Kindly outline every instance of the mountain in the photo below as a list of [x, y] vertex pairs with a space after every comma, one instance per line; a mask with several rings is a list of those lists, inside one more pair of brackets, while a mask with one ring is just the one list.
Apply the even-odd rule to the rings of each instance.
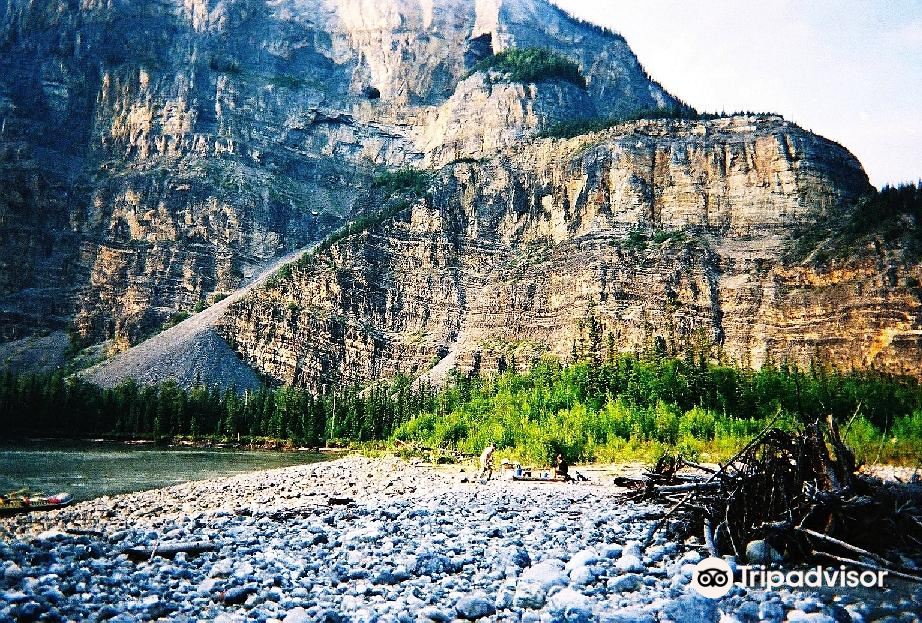
[[[783, 359], [808, 366], [812, 361], [920, 374], [920, 267], [888, 248], [835, 264], [792, 256], [804, 233], [846, 221], [870, 186], [860, 164], [847, 150], [776, 116], [748, 114], [702, 119], [648, 76], [620, 35], [574, 19], [544, 0], [388, 0], [380, 2], [305, 0], [7, 1], [0, 14], [0, 307], [8, 354], [68, 342], [40, 336], [69, 331], [72, 350], [101, 343], [111, 352], [142, 344], [88, 371], [88, 377], [109, 384], [156, 368], [159, 377], [235, 384], [244, 363], [263, 378], [321, 390], [334, 384], [360, 384], [399, 373], [438, 379], [453, 367], [487, 371], [526, 364], [544, 355], [603, 357], [610, 350], [698, 351], [749, 367]], [[302, 248], [304, 256], [258, 286], [239, 290], [276, 258]], [[219, 360], [184, 357], [204, 335]], [[231, 295], [223, 304], [143, 342], [163, 327]]]
[[[83, 343], [112, 338], [134, 344], [177, 310], [187, 310], [241, 284], [254, 265], [320, 238], [352, 214], [357, 197], [377, 169], [433, 163], [495, 147], [487, 141], [507, 144], [561, 116], [617, 113], [670, 104], [675, 100], [647, 78], [622, 38], [578, 23], [543, 2], [353, 2], [233, 0], [51, 1], [9, 0], [0, 7], [0, 207], [0, 299], [6, 339], [71, 326]], [[589, 89], [559, 84], [544, 88], [504, 85], [492, 86], [462, 80], [473, 64], [496, 51], [525, 44], [555, 49], [583, 65]], [[471, 98], [495, 110], [494, 127], [466, 123]]]

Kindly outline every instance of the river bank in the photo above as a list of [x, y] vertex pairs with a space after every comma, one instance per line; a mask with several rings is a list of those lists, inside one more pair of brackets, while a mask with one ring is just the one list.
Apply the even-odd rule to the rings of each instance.
[[[679, 623], [730, 621], [793, 621], [912, 620], [919, 586], [896, 585], [861, 597], [785, 589], [766, 591], [736, 587], [718, 601], [698, 597], [689, 586], [692, 570], [705, 550], [700, 542], [673, 543], [660, 533], [649, 548], [638, 544], [662, 507], [626, 502], [602, 472], [589, 472], [590, 484], [517, 483], [495, 479], [487, 484], [471, 483], [469, 472], [438, 470], [392, 458], [352, 458], [187, 483], [163, 489], [91, 500], [51, 513], [0, 520], [0, 620], [144, 620], [287, 621], [447, 621], [458, 618], [510, 621], [675, 621]], [[209, 542], [215, 549], [195, 556], [179, 554], [172, 560], [157, 556], [135, 562], [121, 551], [130, 546], [165, 548], [176, 542]]]

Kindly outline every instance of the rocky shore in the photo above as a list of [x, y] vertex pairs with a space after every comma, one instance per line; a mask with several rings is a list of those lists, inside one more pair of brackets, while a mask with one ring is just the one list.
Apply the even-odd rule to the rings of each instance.
[[[707, 553], [699, 542], [674, 543], [661, 534], [647, 549], [639, 545], [647, 528], [664, 509], [623, 501], [619, 489], [597, 477], [584, 484], [515, 483], [496, 479], [486, 484], [467, 482], [463, 474], [443, 472], [393, 459], [350, 457], [329, 462], [254, 473], [86, 502], [49, 514], [0, 519], [0, 621], [271, 621], [442, 622], [455, 620], [544, 621], [631, 623], [673, 621], [677, 623], [775, 621], [826, 623], [853, 621], [918, 621], [922, 586], [888, 583], [888, 588], [857, 596], [843, 591], [734, 589], [720, 600], [703, 599], [689, 587], [693, 566]], [[125, 549], [138, 546], [165, 551], [179, 543], [207, 542], [212, 549], [198, 554], [130, 558]]]

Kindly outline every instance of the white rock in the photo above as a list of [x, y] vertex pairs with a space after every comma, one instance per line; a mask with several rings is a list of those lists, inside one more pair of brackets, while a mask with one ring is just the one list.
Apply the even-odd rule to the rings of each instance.
[[615, 564], [616, 569], [623, 572], [642, 572], [646, 569], [639, 557], [629, 554], [623, 554]]
[[565, 566], [565, 570], [569, 572], [575, 568], [593, 564], [599, 560], [599, 554], [595, 549], [589, 548], [587, 549], [581, 550], [572, 556]]
[[494, 614], [496, 609], [487, 596], [483, 591], [475, 591], [458, 599], [455, 604], [455, 608], [459, 616], [466, 619], [473, 620], [479, 619]]
[[498, 591], [494, 604], [497, 610], [504, 610], [510, 608], [513, 602], [513, 593], [505, 588]]
[[222, 559], [213, 565], [209, 573], [209, 577], [221, 577], [230, 575], [234, 566], [234, 561], [230, 559]]
[[563, 562], [557, 559], [547, 559], [528, 568], [523, 571], [521, 576], [521, 580], [537, 583], [546, 591], [552, 586], [557, 585], [566, 585], [568, 582], [568, 577], [563, 573], [564, 566]]
[[642, 556], [641, 544], [636, 541], [630, 541], [624, 544], [623, 554], [626, 554], [641, 558]]
[[570, 573], [570, 581], [573, 585], [580, 586], [584, 586], [592, 583], [595, 578], [595, 574], [591, 568], [586, 566], [582, 566], [573, 569]]
[[798, 609], [788, 611], [786, 620], [790, 623], [835, 623], [835, 619], [825, 614], [818, 612], [812, 612], [808, 613]]
[[594, 618], [590, 607], [589, 600], [585, 595], [567, 587], [558, 591], [551, 596], [548, 602], [548, 609], [550, 612], [568, 623], [589, 623]]
[[621, 556], [624, 548], [620, 545], [614, 544], [604, 545], [601, 551], [601, 556], [605, 558], [611, 559], [615, 559]]
[[633, 606], [625, 608], [618, 607], [612, 608], [605, 608], [599, 614], [599, 623], [656, 623], [656, 619], [652, 612], [652, 608], [648, 609], [640, 607]]

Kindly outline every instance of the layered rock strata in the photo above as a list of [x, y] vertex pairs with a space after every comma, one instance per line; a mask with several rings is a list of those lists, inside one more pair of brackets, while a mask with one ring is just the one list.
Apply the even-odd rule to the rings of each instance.
[[920, 297], [911, 284], [919, 266], [883, 266], [864, 260], [833, 271], [783, 262], [793, 229], [840, 218], [869, 184], [857, 160], [841, 147], [775, 117], [744, 116], [703, 122], [639, 121], [568, 141], [543, 139], [510, 150], [486, 162], [462, 162], [443, 168], [426, 197], [391, 220], [348, 237], [292, 269], [290, 276], [237, 302], [221, 330], [247, 362], [274, 379], [320, 391], [335, 384], [361, 384], [398, 374], [439, 376], [449, 368], [489, 371], [526, 364], [547, 353], [566, 361], [573, 356], [656, 349], [676, 353], [694, 349], [747, 366], [785, 360], [804, 365], [817, 361], [920, 375]]

